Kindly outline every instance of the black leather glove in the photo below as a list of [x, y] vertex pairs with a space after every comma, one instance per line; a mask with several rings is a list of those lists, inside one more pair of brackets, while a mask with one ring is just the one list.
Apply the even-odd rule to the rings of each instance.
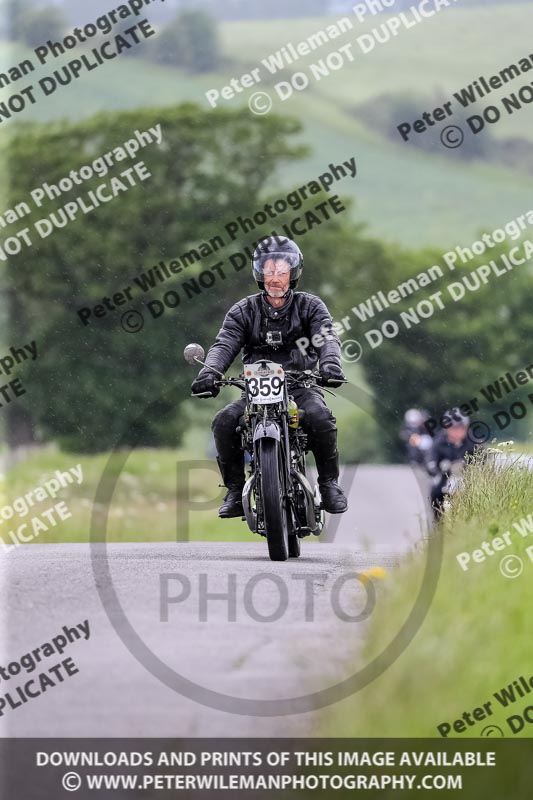
[[202, 370], [192, 384], [191, 389], [192, 394], [201, 396], [206, 398], [211, 397], [215, 397], [220, 393], [220, 388], [214, 385], [218, 377], [215, 374], [209, 371], [204, 371]]
[[336, 364], [325, 364], [320, 366], [320, 374], [323, 384], [326, 386], [335, 388], [341, 386], [346, 379], [342, 369]]

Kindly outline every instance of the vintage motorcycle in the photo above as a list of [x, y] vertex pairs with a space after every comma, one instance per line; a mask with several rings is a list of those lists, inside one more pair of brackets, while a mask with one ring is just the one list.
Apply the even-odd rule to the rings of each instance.
[[443, 497], [442, 504], [433, 508], [434, 518], [437, 521], [441, 518], [442, 514], [451, 508], [452, 500], [453, 496], [462, 490], [464, 483], [464, 470], [465, 462], [458, 460], [453, 462], [447, 459], [443, 459], [438, 463], [439, 472], [431, 478], [434, 489], [440, 489]]
[[452, 462], [447, 459], [441, 461], [439, 465], [444, 483], [442, 491], [444, 496], [443, 509], [447, 510], [451, 507], [450, 498], [463, 489], [463, 484], [464, 462], [460, 461], [456, 461]]
[[428, 434], [411, 433], [407, 442], [407, 458], [410, 465], [424, 465], [426, 460], [427, 455], [432, 446], [432, 437]]
[[[312, 487], [306, 475], [307, 436], [301, 427], [302, 414], [290, 394], [291, 388], [321, 386], [319, 373], [310, 371], [287, 371], [275, 362], [265, 360], [243, 366], [243, 373], [237, 378], [227, 378], [216, 370], [208, 366], [218, 377], [217, 386], [234, 386], [244, 393], [246, 405], [237, 430], [241, 436], [242, 448], [249, 456], [249, 473], [242, 492], [244, 518], [252, 532], [266, 537], [270, 559], [274, 561], [285, 561], [290, 557], [297, 558], [300, 554], [300, 539], [311, 534], [319, 536], [323, 528], [325, 516], [318, 486]], [[185, 359], [190, 365], [204, 364], [205, 353], [200, 344], [188, 344], [184, 352]]]

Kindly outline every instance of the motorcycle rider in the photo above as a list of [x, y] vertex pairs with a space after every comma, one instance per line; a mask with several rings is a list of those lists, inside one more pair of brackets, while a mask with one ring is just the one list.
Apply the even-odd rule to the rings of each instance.
[[455, 407], [447, 411], [442, 417], [442, 421], [445, 426], [434, 437], [431, 448], [428, 453], [426, 463], [426, 468], [429, 474], [436, 478], [431, 490], [431, 503], [436, 519], [442, 514], [442, 506], [444, 498], [444, 491], [448, 478], [451, 465], [455, 462], [463, 462], [467, 453], [472, 455], [477, 445], [468, 438], [470, 423], [469, 417], [462, 414], [459, 408]]
[[[345, 379], [341, 366], [340, 340], [334, 331], [332, 318], [324, 302], [316, 295], [295, 291], [303, 269], [303, 256], [296, 243], [285, 237], [271, 236], [259, 243], [252, 256], [252, 271], [261, 293], [248, 296], [231, 307], [216, 338], [205, 359], [205, 364], [224, 373], [242, 350], [244, 364], [267, 360], [281, 364], [285, 370], [313, 370], [318, 366], [323, 385], [339, 387]], [[341, 513], [347, 510], [347, 500], [338, 482], [339, 468], [336, 421], [324, 401], [323, 393], [318, 387], [306, 388], [293, 387], [289, 390], [302, 413], [302, 426], [308, 437], [308, 444], [315, 458], [318, 474], [318, 481], [324, 509], [330, 513]], [[244, 459], [240, 437], [236, 430], [245, 407], [245, 396], [231, 403], [216, 414], [212, 424], [218, 463], [224, 484], [228, 491], [218, 514], [223, 518], [243, 516], [242, 491], [245, 482]], [[193, 395], [216, 396], [220, 390], [214, 385], [218, 377], [204, 366], [191, 386]], [[307, 343], [303, 348], [295, 343], [305, 337]]]
[[429, 416], [427, 412], [416, 408], [410, 408], [405, 412], [402, 427], [399, 435], [405, 446], [408, 461], [412, 464], [424, 464], [427, 451], [431, 446], [432, 439], [424, 425]]

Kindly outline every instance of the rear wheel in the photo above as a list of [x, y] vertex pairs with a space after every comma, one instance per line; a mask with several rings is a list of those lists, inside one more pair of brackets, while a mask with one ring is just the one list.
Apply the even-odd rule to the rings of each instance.
[[280, 475], [279, 452], [279, 443], [275, 439], [266, 438], [260, 440], [260, 456], [261, 490], [265, 529], [270, 559], [274, 561], [286, 561], [289, 556], [289, 541], [287, 519], [286, 502], [283, 496], [283, 488]]

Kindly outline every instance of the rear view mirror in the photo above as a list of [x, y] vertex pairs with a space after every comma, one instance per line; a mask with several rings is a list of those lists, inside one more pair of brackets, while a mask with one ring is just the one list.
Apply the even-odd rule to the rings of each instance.
[[194, 343], [190, 343], [185, 347], [184, 352], [184, 357], [187, 363], [194, 366], [200, 361], [204, 361], [205, 357], [205, 352], [203, 348], [200, 344]]

